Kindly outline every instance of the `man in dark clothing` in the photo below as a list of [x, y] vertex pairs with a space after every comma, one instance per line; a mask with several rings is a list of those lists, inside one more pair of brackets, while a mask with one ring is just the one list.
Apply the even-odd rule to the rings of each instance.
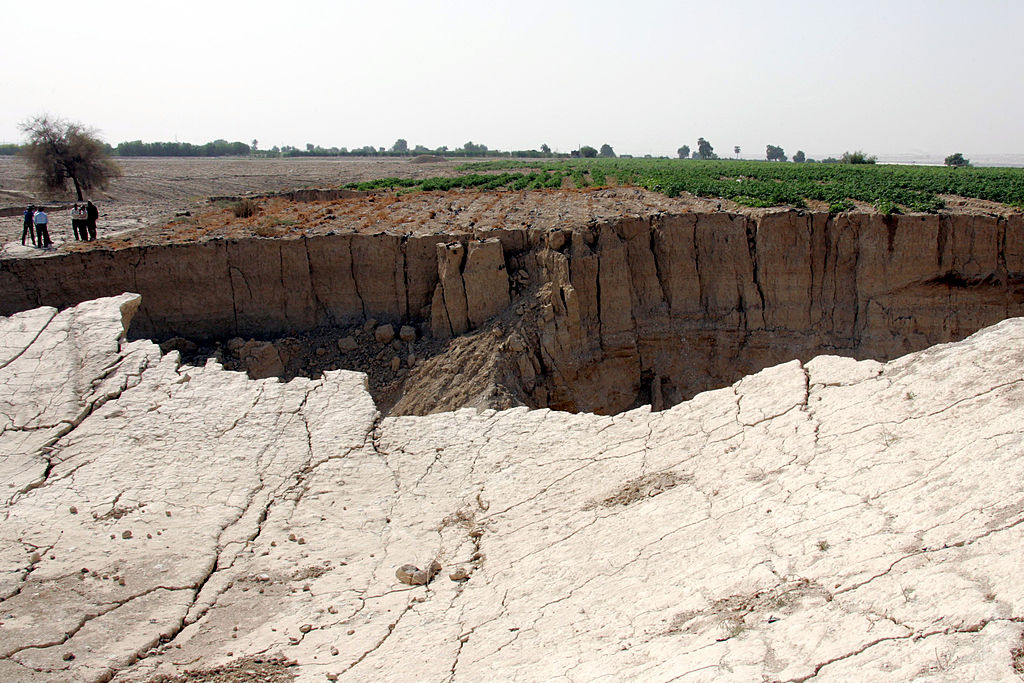
[[90, 240], [95, 240], [97, 235], [97, 220], [99, 215], [97, 207], [90, 201], [87, 202], [86, 210], [87, 212], [87, 226]]
[[23, 232], [21, 240], [22, 245], [24, 246], [26, 234], [28, 234], [31, 238], [32, 245], [36, 247], [36, 236], [34, 228], [34, 207], [30, 204], [23, 213]]

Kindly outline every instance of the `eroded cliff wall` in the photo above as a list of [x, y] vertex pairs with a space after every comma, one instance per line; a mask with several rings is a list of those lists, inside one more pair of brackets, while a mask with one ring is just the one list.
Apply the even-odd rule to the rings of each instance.
[[297, 239], [222, 241], [74, 253], [51, 258], [0, 261], [1, 312], [7, 314], [44, 305], [60, 307], [125, 291], [140, 292], [144, 299], [131, 331], [136, 337], [209, 339], [239, 336], [273, 338], [323, 325], [366, 319], [421, 322], [440, 337], [463, 334], [504, 311], [502, 333], [515, 332], [517, 341], [501, 345], [506, 371], [498, 380], [512, 386], [525, 403], [572, 410], [614, 412], [642, 402], [668, 405], [778, 362], [827, 353], [884, 359], [962, 337], [1007, 317], [1024, 315], [1024, 223], [1021, 216], [826, 214], [784, 210], [751, 216], [720, 212], [634, 217], [562, 230], [503, 229], [456, 235], [342, 234]]

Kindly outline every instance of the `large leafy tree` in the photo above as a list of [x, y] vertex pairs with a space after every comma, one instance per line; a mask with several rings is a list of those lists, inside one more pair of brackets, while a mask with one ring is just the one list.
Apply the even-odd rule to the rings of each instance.
[[48, 191], [66, 191], [69, 181], [73, 184], [77, 199], [83, 201], [83, 190], [104, 189], [111, 179], [121, 175], [119, 167], [111, 160], [96, 130], [77, 123], [43, 114], [21, 123], [18, 128], [28, 137], [23, 151], [34, 171], [41, 187]]
[[702, 137], [700, 137], [697, 142], [697, 154], [699, 159], [706, 160], [716, 159], [717, 157], [714, 152], [712, 145]]
[[768, 144], [766, 147], [766, 160], [771, 161], [778, 161], [785, 162], [787, 161], [787, 157], [782, 147]]
[[688, 159], [690, 155], [690, 148], [688, 145], [684, 145], [677, 149], [678, 158], [683, 159]]
[[945, 165], [954, 167], [969, 166], [971, 165], [969, 160], [965, 158], [962, 153], [958, 152], [946, 157], [944, 161]]

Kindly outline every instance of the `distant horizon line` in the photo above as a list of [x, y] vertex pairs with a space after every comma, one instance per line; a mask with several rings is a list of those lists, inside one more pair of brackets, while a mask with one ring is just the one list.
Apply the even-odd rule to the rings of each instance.
[[[876, 157], [879, 163], [930, 165], [942, 165], [947, 154], [934, 152], [907, 151], [891, 152], [876, 152], [857, 149], [844, 151], [862, 151]], [[971, 161], [990, 166], [1024, 167], [1024, 152], [973, 152], [957, 150]], [[219, 137], [201, 143], [178, 140], [160, 140], [146, 141], [139, 138], [123, 140], [109, 146], [116, 148], [118, 144], [140, 141], [146, 144], [159, 143], [174, 143], [187, 144], [200, 147], [218, 140], [249, 145], [250, 142]], [[626, 151], [616, 152], [616, 157], [629, 156], [640, 159], [649, 154], [654, 158], [662, 158], [677, 159], [677, 155], [670, 152], [659, 154], [648, 152], [637, 153]], [[844, 152], [812, 153], [805, 152], [806, 158], [818, 160], [841, 157]], [[335, 145], [327, 146], [313, 144], [322, 149], [344, 149], [351, 153], [374, 145], [364, 145], [353, 147]], [[516, 149], [492, 148], [488, 147], [488, 151], [494, 153], [511, 153], [525, 151], [540, 151], [535, 147]], [[268, 147], [257, 147], [257, 151], [267, 152], [275, 147], [281, 149], [287, 146], [304, 152], [306, 143], [300, 145], [272, 145]], [[552, 154], [568, 154], [588, 145], [580, 145], [564, 151], [549, 145]], [[738, 158], [726, 152], [723, 147], [723, 152], [719, 154], [720, 160], [733, 160]], [[760, 157], [744, 156], [741, 152], [740, 161], [756, 161], [767, 160]], [[0, 145], [24, 145], [24, 141], [8, 141], [0, 140]], [[448, 147], [448, 152], [458, 152], [463, 149], [459, 147]], [[427, 153], [434, 153], [437, 148], [427, 148]], [[414, 156], [411, 148], [406, 155]], [[164, 158], [175, 158], [170, 155]], [[483, 145], [487, 143], [475, 143]]]

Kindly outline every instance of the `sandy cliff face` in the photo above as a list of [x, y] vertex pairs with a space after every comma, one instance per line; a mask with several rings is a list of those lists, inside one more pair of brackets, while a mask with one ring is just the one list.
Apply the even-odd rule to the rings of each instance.
[[[438, 338], [455, 336], [491, 325], [498, 315], [502, 338], [515, 331], [518, 342], [502, 344], [494, 380], [527, 405], [609, 413], [649, 402], [660, 408], [781, 361], [827, 352], [884, 359], [968, 335], [986, 325], [1024, 312], [1024, 222], [1020, 216], [827, 214], [785, 211], [753, 216], [724, 213], [655, 214], [561, 230], [504, 229], [445, 235], [341, 234], [300, 239], [220, 241], [71, 254], [58, 258], [0, 262], [1, 312], [7, 314], [41, 305], [63, 306], [124, 291], [141, 291], [144, 301], [131, 331], [135, 337], [273, 338], [319, 326], [367, 319], [426, 322]], [[410, 377], [410, 385], [435, 394], [429, 374], [445, 365], [437, 362]], [[427, 412], [443, 403], [443, 395], [433, 404], [422, 397], [407, 403], [410, 412]]]

